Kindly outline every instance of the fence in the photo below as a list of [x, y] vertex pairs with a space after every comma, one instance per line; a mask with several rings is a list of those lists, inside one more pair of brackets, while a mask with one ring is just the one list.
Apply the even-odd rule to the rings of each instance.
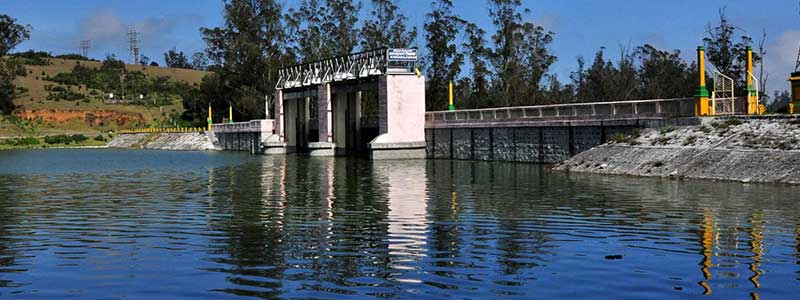
[[212, 124], [212, 130], [216, 133], [241, 132], [272, 132], [274, 127], [274, 120], [269, 120], [263, 119], [261, 120], [254, 120], [246, 122], [228, 123], [216, 124]]
[[694, 116], [694, 108], [695, 100], [691, 98], [681, 98], [677, 99], [664, 99], [581, 103], [497, 108], [426, 112], [426, 123], [494, 122], [551, 119], [561, 119], [578, 118], [585, 119], [615, 117], [619, 118], [634, 117], [689, 117]]
[[200, 127], [176, 127], [174, 128], [149, 128], [131, 129], [119, 130], [118, 133], [123, 134], [146, 133], [177, 133], [198, 132], [202, 132], [206, 131], [206, 128]]

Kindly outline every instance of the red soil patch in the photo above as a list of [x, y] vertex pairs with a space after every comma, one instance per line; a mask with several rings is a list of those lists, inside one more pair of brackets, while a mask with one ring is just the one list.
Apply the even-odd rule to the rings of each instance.
[[63, 123], [75, 120], [79, 120], [84, 122], [89, 126], [93, 127], [98, 126], [106, 126], [114, 124], [120, 127], [129, 127], [140, 126], [146, 123], [143, 116], [138, 113], [124, 113], [116, 111], [106, 110], [64, 110], [42, 109], [36, 110], [26, 110], [17, 112], [16, 115], [21, 118], [31, 120], [36, 119], [40, 119], [45, 122], [54, 123]]

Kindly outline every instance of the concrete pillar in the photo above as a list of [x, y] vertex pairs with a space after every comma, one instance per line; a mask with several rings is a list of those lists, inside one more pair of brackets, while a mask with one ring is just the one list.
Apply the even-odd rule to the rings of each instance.
[[423, 76], [407, 75], [386, 75], [380, 77], [378, 83], [379, 125], [379, 136], [369, 143], [370, 155], [373, 159], [392, 159], [425, 158], [426, 145], [425, 138], [425, 80]]
[[361, 130], [362, 123], [361, 122], [361, 118], [362, 92], [357, 90], [354, 94], [350, 108], [351, 113], [350, 117], [354, 125], [353, 131], [354, 131], [351, 135], [353, 138], [352, 146], [354, 147], [356, 151], [362, 151]]
[[332, 123], [333, 122], [332, 111], [331, 90], [330, 83], [324, 83], [318, 87], [317, 93], [318, 97], [317, 104], [319, 137], [318, 142], [309, 143], [310, 156], [334, 156], [336, 146], [333, 142], [333, 135], [334, 135]]
[[318, 87], [318, 114], [319, 142], [326, 142], [330, 143], [333, 142], [332, 113], [332, 102], [330, 83], [324, 83]]
[[284, 119], [285, 121], [284, 112], [284, 102], [283, 91], [282, 89], [278, 89], [275, 94], [275, 102], [274, 109], [275, 121], [277, 126], [275, 126], [275, 134], [279, 136], [279, 142], [285, 142], [285, 133], [284, 135], [285, 128]]

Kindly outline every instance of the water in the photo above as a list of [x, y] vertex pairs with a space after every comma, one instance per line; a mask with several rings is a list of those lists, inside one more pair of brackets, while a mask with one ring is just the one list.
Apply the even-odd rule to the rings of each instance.
[[718, 299], [794, 299], [800, 290], [800, 197], [797, 187], [697, 181], [681, 181], [552, 173], [536, 165], [449, 161], [403, 161], [371, 162], [363, 160], [252, 156], [239, 154], [104, 150], [0, 151], [0, 299], [188, 299], [286, 298], [309, 299], [559, 299], [564, 298], [623, 299], [713, 298]]

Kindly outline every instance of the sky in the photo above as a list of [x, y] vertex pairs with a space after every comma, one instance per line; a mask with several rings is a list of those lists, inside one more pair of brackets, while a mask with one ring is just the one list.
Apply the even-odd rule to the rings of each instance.
[[[549, 50], [559, 58], [550, 71], [566, 82], [577, 66], [576, 57], [583, 56], [590, 63], [595, 52], [601, 47], [606, 47], [607, 58], [617, 58], [622, 47], [631, 48], [647, 43], [664, 50], [679, 50], [687, 61], [695, 60], [695, 48], [700, 45], [707, 26], [718, 21], [720, 9], [724, 7], [731, 22], [742, 29], [737, 34], [750, 34], [758, 45], [763, 29], [767, 32], [765, 69], [769, 73], [767, 91], [788, 89], [787, 77], [794, 69], [800, 42], [800, 0], [704, 0], [700, 6], [696, 0], [524, 0], [522, 6], [531, 10], [524, 18], [556, 33]], [[8, 14], [22, 23], [32, 25], [31, 39], [18, 47], [17, 51], [32, 49], [47, 51], [54, 54], [79, 53], [80, 40], [91, 40], [90, 56], [101, 59], [107, 54], [114, 54], [123, 59], [128, 58], [126, 33], [131, 26], [141, 33], [141, 53], [158, 62], [163, 62], [163, 53], [172, 48], [190, 54], [202, 50], [205, 46], [199, 31], [199, 27], [215, 27], [223, 24], [222, 0], [139, 0], [135, 1], [105, 0], [64, 1], [58, 0], [0, 0], [0, 14]], [[454, 0], [457, 15], [479, 25], [490, 33], [494, 32], [485, 0]], [[430, 0], [399, 0], [400, 7], [411, 23], [421, 29], [430, 8]], [[284, 7], [296, 6], [301, 0], [280, 0]], [[366, 17], [370, 7], [366, 2], [361, 13]], [[421, 33], [418, 39], [418, 46], [424, 45]]]

